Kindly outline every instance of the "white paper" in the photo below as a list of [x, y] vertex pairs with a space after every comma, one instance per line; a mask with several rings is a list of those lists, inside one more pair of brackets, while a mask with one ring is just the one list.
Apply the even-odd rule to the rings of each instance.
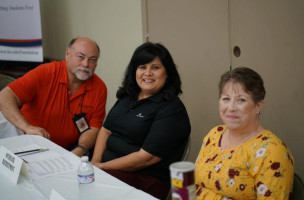
[[27, 172], [23, 173], [31, 179], [37, 179], [45, 177], [75, 170], [79, 166], [80, 160], [75, 156], [71, 156], [69, 151], [64, 154], [60, 154], [54, 150], [50, 149], [47, 149], [36, 144], [31, 145], [16, 149], [14, 149], [14, 152], [18, 152], [31, 150], [36, 149], [45, 149], [44, 151], [32, 152], [18, 155], [21, 159], [25, 161], [25, 166]]
[[24, 154], [17, 155], [22, 159], [27, 163], [30, 163], [46, 159], [46, 158], [50, 159], [53, 158], [58, 157], [61, 155], [58, 152], [47, 149], [44, 149], [46, 150], [36, 152], [32, 152]]
[[26, 151], [35, 149], [39, 149], [42, 148], [42, 147], [36, 144], [31, 144], [33, 145], [30, 145], [22, 147], [14, 148], [10, 150], [15, 153], [18, 152]]
[[76, 170], [78, 166], [80, 161], [78, 159], [67, 154], [64, 154], [64, 155], [56, 157], [43, 159], [43, 160], [32, 161], [28, 163], [25, 164], [27, 171], [29, 177], [33, 179], [37, 179], [52, 175], [60, 174], [60, 173], [72, 171]]

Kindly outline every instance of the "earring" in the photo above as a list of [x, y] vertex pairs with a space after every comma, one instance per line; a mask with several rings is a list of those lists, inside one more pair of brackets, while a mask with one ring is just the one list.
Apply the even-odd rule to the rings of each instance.
[[261, 114], [259, 110], [257, 117], [258, 115], [258, 119], [260, 119], [260, 116]]

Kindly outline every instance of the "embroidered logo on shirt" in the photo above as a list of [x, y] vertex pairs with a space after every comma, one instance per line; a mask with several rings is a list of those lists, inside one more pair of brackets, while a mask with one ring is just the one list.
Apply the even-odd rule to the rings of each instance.
[[142, 114], [142, 113], [140, 113], [135, 116], [142, 118], [144, 117]]

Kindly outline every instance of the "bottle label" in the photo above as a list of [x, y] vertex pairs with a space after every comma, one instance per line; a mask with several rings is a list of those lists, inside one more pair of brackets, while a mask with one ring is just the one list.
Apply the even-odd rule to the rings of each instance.
[[93, 183], [95, 179], [94, 177], [94, 173], [93, 173], [89, 175], [78, 175], [78, 180], [79, 184], [86, 184]]

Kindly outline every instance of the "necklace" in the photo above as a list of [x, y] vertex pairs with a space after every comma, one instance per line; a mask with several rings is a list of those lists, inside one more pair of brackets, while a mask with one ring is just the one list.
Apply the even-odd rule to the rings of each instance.
[[[259, 134], [263, 129], [260, 127], [257, 128], [257, 129], [246, 136], [237, 141], [231, 141], [229, 140], [230, 132], [228, 128], [223, 135], [222, 138], [222, 140], [220, 146], [220, 148], [222, 151], [227, 149], [231, 149], [236, 147], [244, 143], [255, 136]], [[224, 135], [226, 135], [225, 139], [224, 140]]]

